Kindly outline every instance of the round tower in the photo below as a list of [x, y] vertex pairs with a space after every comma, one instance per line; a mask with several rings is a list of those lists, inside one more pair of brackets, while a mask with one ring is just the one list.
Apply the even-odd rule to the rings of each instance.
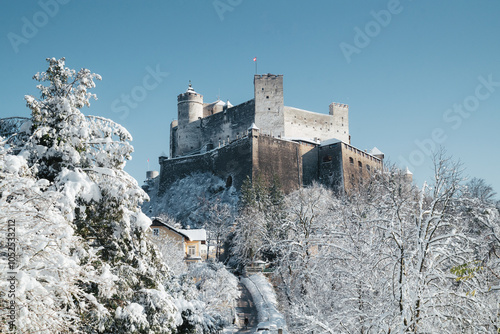
[[185, 93], [178, 95], [178, 121], [180, 126], [190, 123], [199, 119], [203, 117], [203, 96], [195, 92], [190, 82], [188, 88]]

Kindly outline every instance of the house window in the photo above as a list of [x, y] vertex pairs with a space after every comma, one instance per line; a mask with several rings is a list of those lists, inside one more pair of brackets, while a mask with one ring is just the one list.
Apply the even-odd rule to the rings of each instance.
[[350, 164], [354, 164], [354, 159], [351, 157], [349, 157], [349, 160]]
[[196, 254], [196, 246], [188, 246], [188, 255], [193, 256], [197, 255]]
[[159, 229], [157, 228], [153, 228], [153, 235], [155, 236], [159, 236]]

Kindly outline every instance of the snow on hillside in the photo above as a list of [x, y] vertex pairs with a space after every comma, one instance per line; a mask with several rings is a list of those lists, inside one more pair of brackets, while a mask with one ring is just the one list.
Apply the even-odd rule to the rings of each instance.
[[150, 181], [148, 191], [150, 197], [150, 201], [143, 204], [142, 209], [144, 213], [151, 217], [159, 216], [163, 214], [167, 215], [181, 222], [184, 227], [198, 228], [203, 226], [204, 216], [206, 213], [206, 208], [217, 202], [230, 205], [231, 208], [236, 208], [238, 201], [238, 195], [235, 187], [226, 188], [223, 180], [209, 173], [195, 173], [182, 179], [175, 181], [166, 191], [162, 196], [158, 196], [159, 177]]

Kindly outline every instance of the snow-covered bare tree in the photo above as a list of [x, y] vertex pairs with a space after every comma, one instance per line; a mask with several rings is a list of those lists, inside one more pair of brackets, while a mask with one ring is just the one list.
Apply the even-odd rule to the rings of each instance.
[[235, 314], [236, 299], [241, 295], [238, 289], [238, 279], [226, 269], [222, 263], [214, 261], [206, 261], [208, 262], [193, 264], [189, 266], [188, 276], [196, 282], [196, 287], [200, 297], [200, 300], [204, 302], [204, 313], [215, 319], [220, 327], [230, 324]]

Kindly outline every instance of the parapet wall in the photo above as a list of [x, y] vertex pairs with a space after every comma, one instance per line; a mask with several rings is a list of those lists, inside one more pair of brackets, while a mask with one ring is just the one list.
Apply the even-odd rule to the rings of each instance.
[[248, 177], [252, 180], [257, 177], [261, 177], [265, 181], [271, 182], [274, 177], [278, 177], [284, 191], [288, 193], [297, 189], [306, 184], [310, 184], [318, 176], [317, 149], [315, 145], [299, 143], [265, 135], [260, 135], [255, 129], [252, 133], [221, 147], [205, 153], [169, 159], [164, 157], [160, 157], [160, 180], [159, 195], [163, 194], [167, 187], [177, 180], [196, 172], [210, 172], [220, 177], [240, 190], [243, 181]]
[[289, 138], [303, 138], [312, 141], [321, 141], [332, 138], [336, 138], [343, 141], [349, 142], [349, 137], [348, 130], [336, 124], [337, 120], [333, 116], [325, 114], [321, 114], [300, 109], [291, 107], [285, 107], [284, 110], [285, 132], [284, 137]]
[[196, 172], [210, 172], [218, 176], [227, 181], [231, 175], [231, 182], [238, 190], [247, 176], [251, 176], [252, 166], [252, 147], [250, 138], [246, 137], [220, 148], [201, 154], [170, 159], [164, 157], [160, 157], [159, 162], [161, 167], [160, 172], [160, 178], [159, 195], [161, 196], [170, 185], [175, 181]]
[[209, 144], [209, 148], [216, 148], [227, 144], [232, 141], [246, 136], [248, 129], [254, 121], [254, 100], [250, 100], [246, 102], [198, 120], [173, 130], [177, 134], [176, 149], [172, 150], [176, 153], [171, 157], [176, 157], [184, 155], [194, 151], [203, 151]]

